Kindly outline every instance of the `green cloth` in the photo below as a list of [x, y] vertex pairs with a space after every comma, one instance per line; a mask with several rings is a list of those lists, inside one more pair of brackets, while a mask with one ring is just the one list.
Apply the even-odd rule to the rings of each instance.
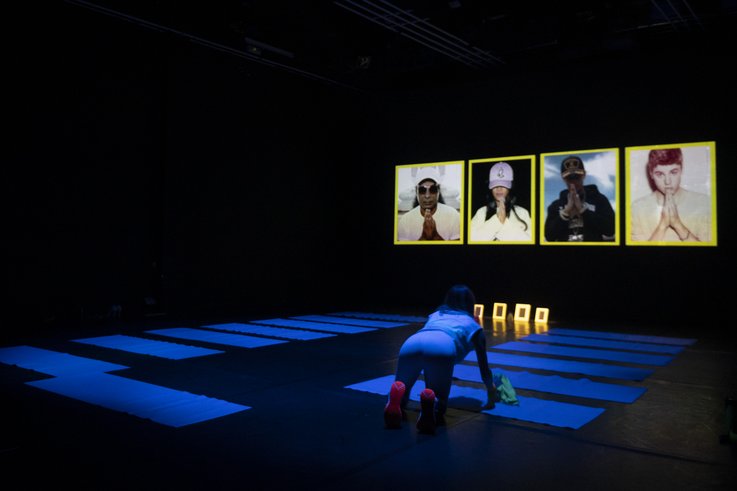
[[519, 402], [517, 398], [516, 392], [509, 379], [506, 375], [497, 373], [493, 377], [494, 384], [496, 385], [498, 395], [500, 399], [500, 402], [511, 405], [519, 405]]

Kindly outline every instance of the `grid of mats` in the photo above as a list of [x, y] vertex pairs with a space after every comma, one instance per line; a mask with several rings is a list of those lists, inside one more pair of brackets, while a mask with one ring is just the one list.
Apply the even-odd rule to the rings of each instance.
[[[490, 347], [487, 356], [495, 375], [505, 374], [516, 389], [585, 399], [580, 404], [518, 395], [519, 405], [498, 404], [495, 408], [484, 412], [495, 416], [577, 429], [605, 412], [596, 402], [633, 403], [645, 392], [645, 388], [632, 384], [644, 380], [653, 373], [653, 367], [666, 365], [679, 353], [697, 340], [566, 329], [550, 329], [546, 334], [531, 334], [518, 340]], [[33, 386], [172, 426], [182, 426], [246, 410], [250, 407], [129, 379], [108, 373], [127, 367], [26, 346], [0, 349], [0, 362], [38, 371], [55, 378], [28, 383]], [[208, 343], [219, 347], [256, 348], [294, 341], [306, 341], [346, 334], [354, 334], [424, 322], [424, 317], [356, 312], [342, 312], [325, 315], [311, 315], [234, 323], [204, 325], [197, 328], [176, 328], [149, 330], [144, 333], [157, 337]], [[223, 350], [189, 345], [152, 338], [113, 335], [73, 340], [76, 342], [175, 360], [219, 354]], [[474, 352], [455, 368], [454, 377], [460, 381], [481, 383]], [[386, 396], [393, 378], [392, 374], [345, 387]], [[450, 398], [467, 398], [480, 401], [485, 397], [485, 390], [455, 383]], [[418, 401], [423, 385], [421, 379], [412, 391], [411, 399]], [[517, 368], [531, 369], [545, 373], [531, 373]], [[585, 376], [601, 378], [605, 381], [592, 381]]]
[[[494, 416], [577, 430], [603, 413], [602, 402], [634, 403], [647, 389], [636, 384], [654, 373], [654, 367], [664, 366], [687, 347], [695, 343], [696, 339], [678, 338], [568, 329], [550, 329], [547, 333], [524, 336], [518, 340], [489, 347], [487, 357], [495, 376], [506, 375], [514, 388], [545, 394], [545, 398], [519, 395], [517, 405], [497, 403], [495, 409], [481, 411]], [[476, 356], [473, 352], [455, 367], [454, 379], [458, 381], [481, 383]], [[395, 375], [389, 375], [347, 386], [350, 389], [387, 396]], [[470, 399], [478, 401], [478, 410], [486, 397], [485, 390], [454, 382], [450, 396], [452, 405], [453, 399]], [[420, 379], [410, 394], [410, 400], [419, 401], [420, 392], [424, 389], [424, 382]], [[580, 398], [581, 404], [554, 400], [556, 396]], [[518, 368], [532, 369], [544, 373], [531, 373]], [[604, 381], [594, 381], [585, 376], [597, 377]]]
[[[31, 346], [0, 347], [0, 362], [48, 375], [50, 378], [31, 382], [27, 385], [107, 408], [123, 412], [169, 426], [180, 427], [244, 411], [251, 407], [214, 398], [160, 386], [109, 373], [124, 370], [130, 367]], [[356, 334], [382, 329], [404, 326], [412, 322], [422, 322], [425, 318], [385, 315], [362, 317], [355, 313], [346, 315], [314, 315], [253, 321], [246, 323], [234, 323], [203, 325], [198, 328], [173, 328], [148, 330], [143, 333], [152, 337], [129, 336], [120, 334], [72, 340], [78, 343], [172, 360], [181, 360], [223, 353], [222, 349], [197, 346], [164, 340], [170, 339], [200, 342], [221, 348], [257, 348], [297, 341], [307, 341], [345, 334]]]

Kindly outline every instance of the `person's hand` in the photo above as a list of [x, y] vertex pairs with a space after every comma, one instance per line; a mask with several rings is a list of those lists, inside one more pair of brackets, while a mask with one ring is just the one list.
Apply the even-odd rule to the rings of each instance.
[[677, 208], [674, 200], [672, 192], [668, 191], [664, 194], [664, 200], [662, 214], [664, 223], [669, 227], [673, 225], [674, 218], [677, 218], [678, 214]]
[[426, 209], [424, 216], [423, 229], [422, 233], [421, 240], [433, 240], [438, 234], [435, 222], [430, 209]]
[[485, 403], [482, 407], [482, 410], [490, 410], [495, 408], [496, 401], [498, 397], [496, 386], [491, 382], [487, 384], [487, 399]]
[[664, 240], [665, 234], [671, 225], [671, 214], [667, 203], [669, 199], [669, 193], [665, 193], [667, 194], [663, 194], [663, 206], [661, 212], [659, 221], [650, 238], [648, 239], [651, 241], [660, 241]]
[[504, 223], [507, 217], [507, 213], [504, 200], [498, 200], [496, 201], [497, 209], [496, 213], [497, 217], [501, 223]]
[[576, 189], [575, 184], [571, 183], [568, 186], [568, 198], [567, 203], [563, 210], [566, 215], [573, 217], [581, 215], [584, 211], [584, 207]]
[[667, 225], [673, 229], [681, 240], [685, 240], [689, 237], [690, 232], [680, 219], [677, 206], [674, 195], [671, 191], [667, 191], [664, 198], [663, 210], [662, 214], [666, 216]]

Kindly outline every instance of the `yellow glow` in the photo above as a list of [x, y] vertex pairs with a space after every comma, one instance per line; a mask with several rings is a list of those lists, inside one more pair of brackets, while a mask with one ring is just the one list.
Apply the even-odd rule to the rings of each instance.
[[474, 315], [480, 323], [483, 319], [484, 315], [484, 305], [482, 304], [475, 304], [474, 307]]
[[528, 322], [530, 318], [531, 304], [515, 304], [514, 320], [515, 322], [519, 321]]
[[539, 334], [543, 334], [548, 332], [549, 330], [548, 324], [544, 324], [536, 323], [533, 327], [533, 332]]
[[535, 309], [535, 313], [534, 322], [537, 324], [547, 324], [549, 315], [549, 308], [538, 307]]
[[506, 321], [501, 319], [497, 319], [493, 320], [493, 330], [495, 334], [497, 333], [501, 333], [505, 332], [506, 328]]
[[520, 336], [525, 336], [531, 334], [531, 327], [529, 322], [525, 321], [516, 321], [515, 319], [514, 326], [514, 331], [518, 338]]
[[506, 319], [507, 305], [506, 303], [497, 303], [496, 301], [493, 305], [493, 312], [492, 319], [502, 319], [502, 320]]

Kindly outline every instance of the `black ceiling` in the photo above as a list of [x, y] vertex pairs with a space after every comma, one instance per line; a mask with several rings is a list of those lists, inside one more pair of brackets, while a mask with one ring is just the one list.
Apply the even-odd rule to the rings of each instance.
[[456, 83], [491, 76], [501, 72], [545, 65], [579, 63], [606, 57], [619, 57], [651, 50], [677, 50], [699, 45], [714, 49], [734, 51], [734, 31], [737, 27], [737, 0], [637, 0], [603, 1], [560, 0], [547, 2], [470, 0], [302, 0], [231, 0], [188, 2], [172, 0], [95, 0], [87, 1], [67, 0], [70, 5], [121, 19], [226, 52], [249, 62], [258, 63], [326, 82], [362, 89], [378, 89], [407, 86]]

